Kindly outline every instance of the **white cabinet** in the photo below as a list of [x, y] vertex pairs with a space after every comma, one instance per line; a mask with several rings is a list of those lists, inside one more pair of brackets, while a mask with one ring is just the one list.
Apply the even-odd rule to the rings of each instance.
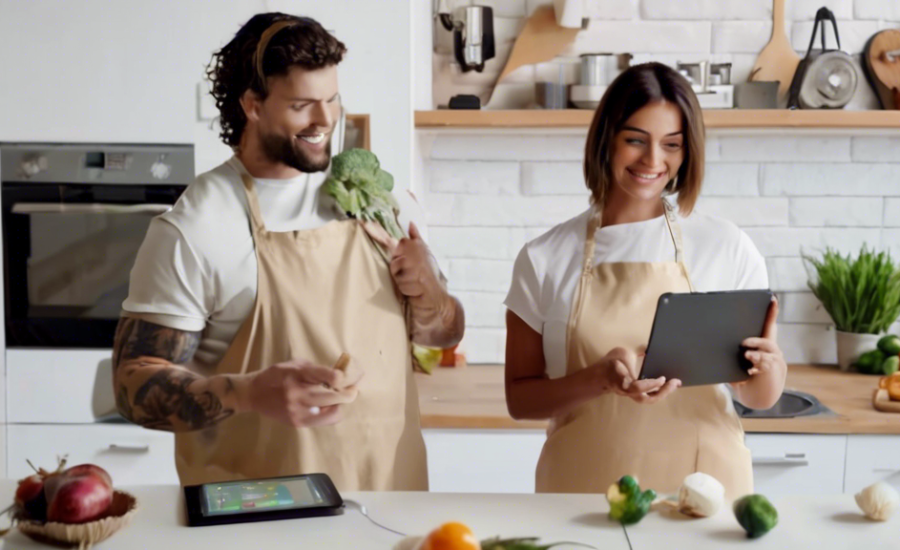
[[869, 485], [878, 481], [885, 481], [900, 490], [900, 436], [890, 435], [850, 435], [847, 450], [845, 485], [845, 492], [854, 494]]
[[546, 436], [543, 430], [430, 430], [423, 431], [427, 449], [430, 490], [436, 492], [494, 493], [533, 493], [535, 468]]
[[85, 424], [115, 412], [111, 364], [112, 350], [57, 350], [11, 349], [6, 351], [8, 404], [8, 423], [62, 423]]
[[52, 470], [56, 468], [58, 455], [67, 455], [69, 466], [88, 462], [101, 466], [109, 472], [116, 485], [177, 484], [178, 480], [174, 459], [174, 434], [149, 430], [131, 424], [97, 424], [83, 425], [69, 424], [65, 425], [9, 425], [8, 430], [8, 467], [9, 477], [19, 479], [33, 473], [25, 460], [29, 460], [36, 467]]
[[838, 494], [843, 492], [845, 450], [848, 436], [842, 435], [787, 434], [762, 434], [754, 433], [746, 435], [746, 443], [753, 456], [754, 488], [755, 492], [771, 496], [806, 494]]

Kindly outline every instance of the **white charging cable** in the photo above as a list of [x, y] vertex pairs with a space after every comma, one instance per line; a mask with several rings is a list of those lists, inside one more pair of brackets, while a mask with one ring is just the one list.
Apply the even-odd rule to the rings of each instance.
[[347, 507], [356, 509], [370, 522], [374, 525], [382, 529], [403, 537], [407, 536], [406, 534], [382, 525], [370, 517], [366, 508], [363, 504], [353, 500], [346, 500], [345, 498], [344, 503]]

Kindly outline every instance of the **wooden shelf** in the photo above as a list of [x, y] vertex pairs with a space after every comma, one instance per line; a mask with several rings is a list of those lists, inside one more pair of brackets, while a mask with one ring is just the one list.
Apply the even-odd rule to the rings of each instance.
[[[832, 111], [804, 110], [729, 110], [704, 110], [704, 118], [707, 128], [877, 128], [900, 129], [900, 110], [888, 111], [882, 110], [858, 111], [836, 110]], [[586, 127], [590, 125], [594, 112], [590, 110], [569, 109], [565, 110], [445, 110], [415, 111], [415, 127], [420, 128], [563, 128]]]

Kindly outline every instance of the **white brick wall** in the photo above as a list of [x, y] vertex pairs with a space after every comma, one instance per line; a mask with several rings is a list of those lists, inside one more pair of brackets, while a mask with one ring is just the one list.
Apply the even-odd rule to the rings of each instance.
[[641, 16], [646, 19], [682, 20], [703, 20], [736, 19], [740, 20], [757, 19], [771, 19], [772, 5], [771, 0], [693, 0], [689, 1], [657, 0], [642, 0], [641, 5]]
[[[856, 21], [838, 20], [837, 23], [840, 40], [841, 49], [852, 54], [857, 54], [863, 51], [866, 41], [880, 29], [877, 21]], [[791, 28], [791, 42], [795, 50], [805, 53], [809, 47], [814, 22], [809, 20], [804, 22], [795, 22]], [[829, 21], [826, 26], [826, 46], [830, 49], [838, 48], [831, 25]], [[817, 34], [814, 48], [821, 48], [821, 29]]]
[[893, 0], [854, 0], [854, 16], [859, 19], [880, 19], [894, 21], [900, 21], [900, 2]]
[[790, 225], [801, 227], [817, 227], [821, 226], [834, 227], [881, 227], [883, 220], [884, 200], [880, 198], [817, 198], [790, 198]]
[[785, 13], [786, 19], [801, 20], [814, 20], [816, 12], [819, 8], [824, 6], [829, 8], [835, 15], [836, 19], [853, 19], [853, 0], [786, 0]]
[[[834, 330], [829, 318], [807, 286], [808, 276], [800, 253], [817, 254], [827, 245], [855, 255], [863, 244], [887, 250], [900, 262], [900, 137], [797, 134], [769, 135], [711, 132], [706, 145], [706, 176], [698, 210], [730, 219], [743, 228], [766, 259], [771, 288], [777, 293], [781, 304], [779, 340], [790, 362], [835, 362]], [[505, 341], [503, 300], [510, 282], [513, 262], [522, 245], [556, 224], [582, 211], [588, 203], [581, 167], [586, 132], [558, 134], [455, 134], [439, 132], [428, 142], [422, 200], [429, 215], [431, 246], [467, 311], [468, 329], [465, 346], [470, 362], [503, 361]], [[548, 62], [521, 68], [497, 88], [490, 108], [526, 107], [534, 100], [534, 81], [557, 80], [561, 65], [568, 83], [579, 82], [579, 54], [600, 51], [633, 53], [634, 64], [654, 60], [669, 64], [698, 61], [731, 62], [733, 83], [745, 81], [759, 51], [770, 38], [772, 0], [589, 0], [590, 25], [562, 55]], [[796, 49], [806, 51], [816, 10], [824, 4], [836, 13], [844, 50], [859, 52], [867, 39], [879, 29], [900, 27], [900, 0], [786, 0], [786, 30]], [[450, 72], [436, 76], [435, 97], [445, 99], [456, 93], [484, 93], [489, 91], [528, 15], [551, 0], [455, 0], [463, 4], [480, 3], [495, 7], [498, 56], [482, 74]], [[436, 30], [436, 66], [450, 66], [449, 32]], [[850, 108], [868, 108], [874, 99], [863, 78]]]

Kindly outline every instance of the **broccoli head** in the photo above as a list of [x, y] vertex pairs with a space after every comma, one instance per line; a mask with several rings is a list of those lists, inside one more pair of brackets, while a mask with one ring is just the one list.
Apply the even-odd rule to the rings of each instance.
[[335, 199], [339, 208], [349, 216], [366, 221], [374, 221], [382, 225], [389, 234], [399, 240], [404, 234], [396, 219], [399, 207], [392, 193], [394, 183], [392, 175], [381, 169], [376, 155], [367, 150], [355, 148], [345, 151], [333, 157], [329, 176], [325, 183], [325, 191]]

